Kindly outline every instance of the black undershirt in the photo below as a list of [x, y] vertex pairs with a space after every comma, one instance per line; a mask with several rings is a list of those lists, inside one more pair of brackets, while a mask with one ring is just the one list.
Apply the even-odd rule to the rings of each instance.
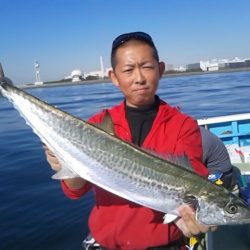
[[133, 108], [126, 105], [126, 118], [127, 118], [132, 137], [132, 142], [137, 145], [141, 146], [142, 145], [152, 126], [158, 111], [160, 102], [159, 97], [156, 96], [155, 101], [152, 105], [146, 108]]

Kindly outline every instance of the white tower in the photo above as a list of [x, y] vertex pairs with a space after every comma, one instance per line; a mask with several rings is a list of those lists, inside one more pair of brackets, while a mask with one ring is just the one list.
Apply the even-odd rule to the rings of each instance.
[[104, 78], [104, 65], [102, 56], [100, 56], [100, 60], [101, 74], [101, 78]]
[[44, 83], [41, 81], [40, 74], [40, 67], [37, 61], [35, 61], [34, 64], [35, 73], [36, 79], [35, 85], [40, 85]]

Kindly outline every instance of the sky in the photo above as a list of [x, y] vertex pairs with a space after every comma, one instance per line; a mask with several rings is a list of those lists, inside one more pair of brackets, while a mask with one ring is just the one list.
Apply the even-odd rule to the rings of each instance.
[[0, 0], [0, 21], [1, 25], [0, 40], [0, 59], [6, 76], [10, 78], [16, 84], [35, 82], [34, 60], [38, 60], [40, 67], [41, 81], [48, 81], [59, 80], [70, 74], [72, 70], [79, 69], [83, 72], [95, 71], [100, 69], [100, 56], [104, 57], [104, 68], [110, 67], [110, 52], [113, 39], [120, 34], [133, 31], [144, 31], [151, 35], [158, 49], [160, 59], [166, 63], [178, 66], [216, 58], [222, 59], [245, 58], [250, 58], [250, 0], [244, 0], [122, 0]]

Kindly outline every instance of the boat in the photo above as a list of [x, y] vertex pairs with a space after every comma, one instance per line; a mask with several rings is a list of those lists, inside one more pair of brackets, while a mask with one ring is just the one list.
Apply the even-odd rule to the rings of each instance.
[[[204, 127], [220, 138], [226, 147], [229, 154], [232, 165], [235, 167], [240, 190], [240, 196], [250, 205], [250, 113], [244, 113], [242, 114], [238, 114], [198, 119], [197, 121], [199, 125]], [[208, 233], [207, 248], [209, 250], [250, 250], [250, 224], [246, 225], [224, 226], [219, 227], [217, 231]]]
[[226, 147], [229, 154], [232, 165], [236, 167], [239, 171], [239, 181], [241, 194], [246, 201], [250, 204], [250, 113], [246, 113], [242, 114], [239, 114], [206, 118], [202, 119], [198, 119], [198, 124], [204, 127], [220, 138]]

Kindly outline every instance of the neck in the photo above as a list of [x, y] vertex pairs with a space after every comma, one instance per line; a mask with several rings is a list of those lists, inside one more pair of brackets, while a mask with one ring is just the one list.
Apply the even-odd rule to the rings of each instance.
[[154, 108], [159, 106], [160, 100], [158, 96], [156, 95], [153, 102], [145, 105], [136, 106], [128, 105], [126, 101], [126, 98], [125, 100], [125, 104], [126, 108], [128, 108], [132, 110], [139, 110], [144, 111], [154, 109]]

